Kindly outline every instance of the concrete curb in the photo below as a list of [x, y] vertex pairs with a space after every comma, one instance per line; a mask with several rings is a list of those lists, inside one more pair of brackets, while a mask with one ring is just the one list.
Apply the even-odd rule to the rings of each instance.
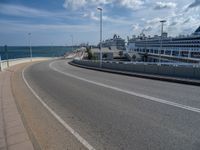
[[170, 82], [184, 84], [198, 86], [200, 86], [200, 81], [198, 80], [193, 80], [182, 78], [177, 78], [164, 76], [154, 75], [142, 74], [140, 73], [130, 72], [115, 70], [107, 69], [103, 68], [99, 68], [87, 66], [77, 64], [71, 61], [72, 62], [67, 62], [71, 65], [79, 67], [88, 69], [93, 70], [106, 72], [111, 73], [119, 74], [128, 76], [132, 76], [142, 78], [157, 80]]
[[1, 120], [2, 124], [0, 124], [1, 131], [0, 134], [1, 139], [4, 141], [0, 143], [0, 149], [18, 150], [25, 150], [30, 149], [28, 150], [33, 150], [34, 148], [31, 141], [29, 137], [26, 129], [24, 125], [21, 117], [15, 102], [15, 100], [12, 93], [11, 86], [11, 82], [10, 78], [12, 73], [13, 72], [9, 70], [5, 70], [5, 71], [0, 73], [0, 77], [2, 81], [1, 83], [0, 90], [1, 90], [0, 97], [1, 97], [0, 102], [0, 110], [2, 114]]
[[[29, 136], [29, 138], [32, 144], [34, 149], [39, 150], [41, 150], [41, 148], [33, 133], [32, 129], [29, 127], [26, 119], [22, 109], [21, 108], [18, 102], [17, 101], [14, 90], [13, 89], [13, 82], [12, 80], [13, 74], [12, 72], [10, 79], [11, 77], [10, 81], [11, 79], [11, 89], [15, 102], [16, 105], [19, 113], [21, 117], [21, 119], [26, 130]], [[40, 63], [38, 62], [34, 62], [34, 63], [27, 65], [29, 66], [36, 63]]]

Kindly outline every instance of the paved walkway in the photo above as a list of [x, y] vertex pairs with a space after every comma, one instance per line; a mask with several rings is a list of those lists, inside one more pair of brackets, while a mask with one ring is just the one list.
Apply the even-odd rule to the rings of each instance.
[[11, 73], [8, 69], [7, 71], [0, 72], [0, 150], [33, 150], [33, 147], [26, 130], [21, 119], [19, 112], [18, 112], [16, 104], [11, 91], [11, 87], [10, 80]]

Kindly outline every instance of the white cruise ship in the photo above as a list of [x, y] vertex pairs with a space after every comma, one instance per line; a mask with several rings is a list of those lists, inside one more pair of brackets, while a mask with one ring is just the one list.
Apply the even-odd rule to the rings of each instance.
[[167, 33], [163, 33], [163, 35], [161, 36], [147, 37], [143, 34], [137, 37], [134, 37], [128, 40], [127, 51], [130, 52], [136, 52], [140, 54], [146, 54], [154, 56], [159, 55], [159, 56], [168, 57], [172, 57], [185, 59], [192, 60], [199, 62], [200, 62], [200, 26], [193, 34], [188, 36], [170, 37], [167, 36]]
[[123, 50], [125, 49], [125, 40], [123, 39], [118, 35], [114, 34], [113, 38], [109, 39], [106, 40], [102, 42], [102, 47], [107, 47], [111, 49], [114, 48], [114, 49]]

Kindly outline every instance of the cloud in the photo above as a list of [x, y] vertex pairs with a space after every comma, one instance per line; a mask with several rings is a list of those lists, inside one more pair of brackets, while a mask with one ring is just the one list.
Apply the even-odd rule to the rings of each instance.
[[71, 9], [71, 10], [75, 10], [85, 8], [89, 6], [90, 7], [96, 6], [94, 7], [96, 7], [100, 5], [105, 5], [112, 4], [112, 6], [121, 6], [127, 8], [133, 9], [135, 10], [141, 8], [141, 7], [144, 3], [145, 0], [65, 0], [64, 5], [63, 3], [64, 8]]
[[21, 21], [14, 21], [4, 20], [0, 20], [0, 27], [1, 25], [0, 31], [1, 33], [6, 32], [28, 32], [33, 31], [31, 32], [44, 31], [50, 31], [65, 32], [69, 31], [83, 32], [96, 31], [97, 29], [97, 27], [96, 26], [92, 24], [84, 25], [76, 25], [58, 24], [36, 24], [28, 23]]
[[86, 5], [87, 1], [86, 3], [86, 0], [65, 0], [64, 5], [63, 3], [64, 8], [70, 8], [74, 10], [75, 10], [82, 7]]
[[[121, 24], [126, 25], [131, 25], [132, 23], [132, 21], [126, 18], [120, 17], [119, 16], [116, 18], [111, 17], [113, 16], [109, 16], [103, 15], [102, 20], [103, 18], [103, 22], [115, 23], [117, 25], [123, 25]], [[84, 13], [83, 16], [83, 17], [88, 18], [95, 21], [99, 21], [100, 17], [99, 19], [99, 12], [95, 11], [97, 12], [92, 11], [88, 11]]]
[[37, 9], [21, 5], [7, 4], [0, 4], [0, 14], [8, 15], [12, 16], [23, 17], [29, 17], [27, 18], [33, 17], [37, 18], [39, 17], [43, 17], [50, 18], [48, 17], [57, 18], [68, 18], [71, 16], [67, 16], [64, 12], [53, 12], [42, 10]]
[[176, 21], [174, 21], [170, 23], [169, 26], [174, 26], [178, 24], [178, 22]]
[[114, 0], [65, 0], [64, 5], [63, 3], [64, 8], [75, 10], [82, 8], [83, 8], [89, 5], [92, 6], [96, 6], [101, 4], [106, 5], [104, 4], [108, 4]]
[[167, 22], [166, 27], [170, 35], [175, 36], [177, 36], [179, 34], [191, 34], [199, 25], [199, 21], [200, 17], [197, 12], [199, 12], [198, 11], [194, 9], [183, 13], [182, 11], [178, 13], [176, 13], [172, 15], [167, 17]]
[[141, 29], [139, 25], [140, 24], [133, 24], [131, 28], [132, 28], [133, 31], [137, 31]]
[[162, 19], [158, 17], [148, 20], [146, 20], [146, 24], [149, 25], [154, 25], [159, 24]]
[[[0, 3], [0, 15], [3, 16], [0, 21], [0, 33], [12, 32], [19, 33], [22, 31], [27, 32], [33, 31], [50, 33], [54, 31], [54, 33], [59, 32], [61, 36], [64, 32], [81, 32], [82, 39], [89, 39], [91, 33], [94, 33], [92, 40], [95, 40], [95, 36], [99, 29], [99, 12], [95, 9], [98, 7], [103, 7], [103, 21], [104, 37], [110, 37], [114, 33], [119, 33], [125, 37], [132, 34], [139, 34], [143, 31], [147, 34], [153, 35], [156, 34], [160, 34], [160, 20], [164, 19], [168, 20], [164, 27], [165, 31], [169, 32], [169, 35], [175, 36], [184, 33], [188, 34], [193, 32], [199, 25], [200, 16], [199, 12], [200, 8], [200, 0], [62, 0], [62, 2], [57, 4], [64, 7], [58, 10], [56, 6], [56, 11], [49, 10], [54, 3], [50, 3], [46, 6], [41, 6], [45, 9], [34, 8], [30, 6], [26, 6], [21, 3], [21, 5], [13, 3]], [[163, 9], [170, 9], [170, 11], [165, 11], [165, 13], [158, 13], [158, 11]], [[187, 8], [194, 8], [186, 11]], [[5, 23], [1, 22], [5, 18]], [[10, 22], [11, 18], [14, 22]]]
[[196, 0], [188, 6], [188, 8], [192, 8], [195, 7], [200, 6], [200, 0]]
[[154, 8], [155, 10], [168, 9], [176, 8], [176, 5], [178, 4], [171, 2], [156, 2], [156, 4]]
[[34, 16], [48, 16], [52, 14], [50, 12], [42, 11], [35, 9], [19, 5], [5, 4], [0, 4], [0, 13], [3, 14], [9, 15], [20, 16], [31, 16], [29, 17]]
[[149, 26], [146, 26], [143, 30], [143, 32], [147, 32], [152, 31], [153, 27]]
[[91, 11], [89, 12], [84, 13], [83, 17], [86, 17], [96, 21], [99, 20], [99, 17], [96, 16], [95, 12]]
[[190, 18], [186, 19], [184, 22], [183, 20], [183, 24], [186, 24], [190, 22]]
[[119, 0], [121, 5], [127, 7], [125, 8], [130, 8], [134, 10], [136, 10], [142, 7], [143, 6], [145, 1], [143, 0]]

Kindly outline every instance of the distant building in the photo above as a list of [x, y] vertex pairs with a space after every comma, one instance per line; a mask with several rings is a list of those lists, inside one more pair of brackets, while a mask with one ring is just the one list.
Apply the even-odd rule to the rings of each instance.
[[[102, 48], [102, 59], [105, 60], [113, 60], [113, 51], [108, 49], [109, 48]], [[94, 48], [93, 47], [92, 52], [94, 56], [94, 58], [95, 56], [98, 61], [100, 58], [100, 50], [98, 48]]]
[[85, 47], [89, 46], [89, 43], [82, 43], [78, 45], [81, 47]]
[[114, 35], [112, 39], [108, 39], [102, 42], [102, 47], [106, 47], [110, 49], [112, 49], [125, 50], [125, 40], [123, 39], [119, 36], [115, 34]]
[[[119, 57], [119, 55], [121, 51], [122, 50], [112, 50], [108, 48], [104, 48], [106, 47], [102, 48], [102, 59], [105, 60], [112, 60], [117, 57]], [[91, 51], [94, 56], [96, 59], [100, 59], [100, 52], [99, 48], [92, 48]]]

